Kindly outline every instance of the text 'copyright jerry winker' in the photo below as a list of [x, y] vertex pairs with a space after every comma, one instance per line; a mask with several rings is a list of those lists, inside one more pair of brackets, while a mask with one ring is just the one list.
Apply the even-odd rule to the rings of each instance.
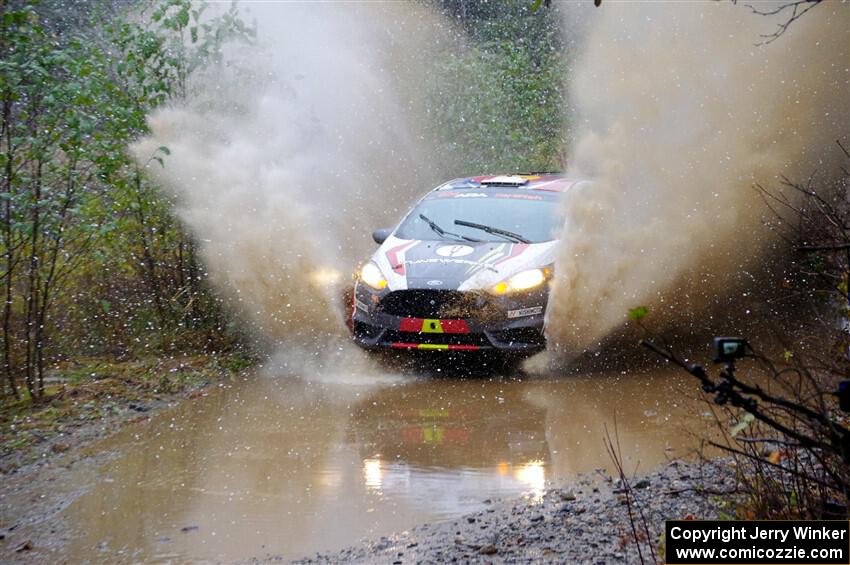
[[665, 522], [665, 539], [666, 563], [671, 565], [736, 564], [741, 565], [756, 564], [845, 565], [850, 564], [850, 521], [713, 521], [671, 520]]

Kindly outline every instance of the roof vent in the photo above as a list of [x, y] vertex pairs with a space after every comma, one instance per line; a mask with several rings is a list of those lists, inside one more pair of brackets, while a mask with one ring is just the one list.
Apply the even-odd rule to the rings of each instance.
[[511, 175], [509, 176], [498, 176], [485, 180], [480, 181], [482, 186], [501, 186], [514, 187], [523, 186], [528, 183], [528, 179], [515, 175]]

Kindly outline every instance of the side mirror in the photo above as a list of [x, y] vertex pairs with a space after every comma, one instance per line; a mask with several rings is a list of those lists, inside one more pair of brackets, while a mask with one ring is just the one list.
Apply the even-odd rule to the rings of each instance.
[[372, 237], [375, 242], [380, 245], [389, 237], [393, 230], [389, 228], [376, 229], [372, 234]]

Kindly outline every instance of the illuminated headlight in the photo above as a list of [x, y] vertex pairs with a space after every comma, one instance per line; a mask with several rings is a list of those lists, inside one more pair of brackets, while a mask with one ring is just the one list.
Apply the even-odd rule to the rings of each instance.
[[341, 280], [342, 276], [340, 272], [334, 269], [328, 268], [318, 268], [310, 273], [310, 279], [316, 286], [325, 287], [333, 286]]
[[382, 290], [387, 287], [388, 282], [375, 263], [369, 262], [364, 264], [360, 272], [360, 279], [369, 286], [377, 290]]
[[492, 287], [491, 292], [497, 295], [502, 295], [514, 292], [528, 290], [539, 286], [547, 280], [548, 276], [548, 269], [531, 269], [516, 274]]

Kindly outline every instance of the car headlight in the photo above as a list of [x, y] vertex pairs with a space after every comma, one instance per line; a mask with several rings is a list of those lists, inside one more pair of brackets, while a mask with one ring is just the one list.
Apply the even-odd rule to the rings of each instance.
[[364, 264], [360, 272], [360, 279], [369, 286], [377, 290], [382, 290], [387, 287], [388, 282], [378, 267], [373, 262], [369, 262]]
[[321, 267], [312, 271], [309, 276], [310, 280], [317, 286], [324, 287], [330, 287], [338, 283], [342, 277], [340, 271], [330, 268]]
[[502, 295], [514, 292], [528, 290], [541, 285], [547, 280], [549, 273], [549, 269], [531, 269], [516, 274], [492, 287], [491, 292], [497, 295]]

